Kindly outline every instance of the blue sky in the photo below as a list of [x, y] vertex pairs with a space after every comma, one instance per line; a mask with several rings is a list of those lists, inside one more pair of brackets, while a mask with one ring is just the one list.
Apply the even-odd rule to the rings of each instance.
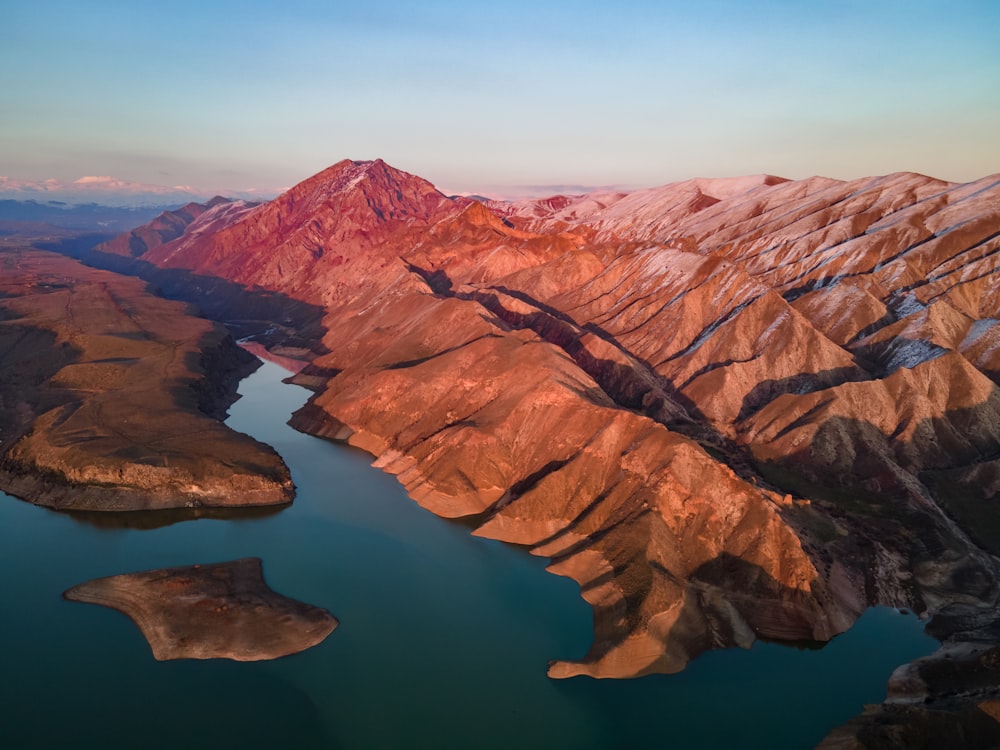
[[380, 158], [453, 191], [510, 191], [537, 185], [654, 185], [695, 176], [723, 176], [765, 172], [796, 178], [818, 173], [843, 179], [908, 169], [958, 181], [1000, 172], [1000, 6], [995, 0], [625, 0], [615, 3], [510, 0], [504, 3], [368, 0], [364, 2], [182, 0], [166, 3], [5, 0], [0, 1], [0, 64], [5, 72], [0, 107], [0, 174], [23, 179], [70, 179], [98, 174], [157, 184], [185, 184], [209, 190], [286, 187], [343, 158]]

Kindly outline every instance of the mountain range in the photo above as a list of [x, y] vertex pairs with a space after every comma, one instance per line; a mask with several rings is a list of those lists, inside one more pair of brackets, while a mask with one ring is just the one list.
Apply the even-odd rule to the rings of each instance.
[[[320, 311], [323, 333], [310, 338], [298, 381], [316, 391], [292, 425], [364, 449], [423, 506], [442, 516], [469, 519], [479, 535], [524, 545], [550, 560], [550, 571], [575, 579], [594, 610], [595, 642], [584, 660], [551, 664], [550, 676], [625, 677], [678, 670], [706, 649], [772, 640], [826, 640], [843, 631], [871, 604], [899, 607], [927, 616], [944, 645], [938, 657], [974, 668], [997, 649], [1000, 447], [1000, 175], [961, 185], [907, 172], [844, 182], [820, 177], [793, 181], [769, 175], [687, 181], [635, 192], [611, 191], [509, 202], [446, 196], [425, 180], [377, 161], [344, 160], [263, 204], [224, 200], [186, 207], [103, 244], [87, 257], [94, 263], [225, 280], [253, 295], [278, 295]], [[899, 689], [915, 708], [937, 689], [926, 669]], [[952, 716], [995, 706], [983, 691], [952, 699]], [[208, 303], [204, 286], [191, 285], [189, 297]]]
[[[174, 206], [197, 200], [207, 200], [214, 194], [188, 185], [166, 186], [139, 182], [110, 176], [84, 176], [72, 181], [61, 180], [53, 178], [41, 180], [24, 180], [0, 175], [0, 199], [19, 201], [34, 201], [45, 204], [61, 204], [80, 205], [95, 204], [108, 207], [130, 208]], [[249, 199], [273, 196], [267, 194], [259, 195], [253, 190], [230, 192], [234, 196]]]

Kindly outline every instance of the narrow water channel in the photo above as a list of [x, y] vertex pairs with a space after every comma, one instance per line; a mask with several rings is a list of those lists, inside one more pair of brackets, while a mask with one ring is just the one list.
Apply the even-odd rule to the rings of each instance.
[[[0, 494], [0, 636], [5, 647], [0, 676], [0, 746], [7, 748], [438, 748], [810, 748], [832, 728], [882, 697], [892, 668], [936, 648], [916, 618], [881, 608], [869, 611], [851, 631], [816, 651], [768, 644], [704, 655], [681, 674], [628, 681], [550, 680], [545, 676], [548, 659], [582, 657], [591, 638], [591, 615], [574, 582], [545, 573], [545, 561], [512, 547], [470, 536], [468, 528], [436, 517], [411, 502], [394, 479], [371, 467], [366, 454], [295, 432], [284, 423], [309, 392], [281, 381], [288, 373], [267, 362], [243, 382], [228, 424], [274, 446], [290, 466], [299, 493], [292, 507], [271, 515], [233, 520], [198, 519], [151, 529], [115, 527], [35, 507]], [[278, 592], [329, 609], [341, 625], [320, 647], [272, 662], [186, 661], [157, 663], [137, 628], [124, 615], [108, 609], [61, 600], [61, 591], [91, 578], [147, 569], [227, 560], [249, 556], [262, 557], [266, 581]]]

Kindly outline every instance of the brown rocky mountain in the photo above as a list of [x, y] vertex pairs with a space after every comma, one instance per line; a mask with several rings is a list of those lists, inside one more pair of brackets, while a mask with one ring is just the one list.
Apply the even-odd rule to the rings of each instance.
[[163, 212], [151, 222], [110, 240], [107, 245], [117, 253], [138, 257], [186, 233], [196, 234], [207, 229], [210, 230], [235, 215], [256, 205], [240, 201], [232, 201], [218, 196], [205, 204], [189, 203], [179, 209]]
[[[1000, 474], [1000, 177], [959, 185], [907, 173], [846, 182], [822, 178], [792, 181], [766, 175], [729, 180], [695, 180], [633, 193], [606, 193], [505, 203], [446, 197], [425, 181], [377, 162], [342, 161], [267, 204], [236, 211], [221, 204], [204, 212], [184, 233], [138, 255], [147, 263], [226, 279], [324, 308], [324, 350], [297, 377], [317, 393], [292, 421], [298, 428], [363, 447], [400, 480], [418, 503], [443, 516], [475, 519], [478, 534], [527, 545], [552, 560], [551, 571], [574, 578], [595, 610], [595, 642], [583, 662], [552, 664], [551, 675], [625, 676], [677, 670], [703, 649], [768, 639], [827, 639], [847, 628], [867, 605], [879, 603], [944, 617], [958, 606], [989, 612], [997, 599], [1000, 516], [994, 503]], [[139, 244], [126, 235], [100, 250], [130, 256]]]

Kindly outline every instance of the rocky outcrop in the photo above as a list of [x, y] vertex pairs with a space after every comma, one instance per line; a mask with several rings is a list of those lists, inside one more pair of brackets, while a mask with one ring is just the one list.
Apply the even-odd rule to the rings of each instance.
[[324, 307], [324, 349], [297, 378], [317, 393], [293, 421], [298, 428], [365, 448], [424, 506], [444, 516], [469, 518], [483, 535], [526, 545], [552, 560], [551, 570], [577, 579], [595, 611], [595, 643], [581, 663], [552, 665], [551, 675], [625, 676], [678, 669], [704, 648], [750, 643], [756, 638], [825, 639], [846, 628], [869, 603], [911, 607], [921, 614], [939, 612], [959, 601], [987, 608], [996, 596], [1000, 531], [992, 501], [997, 480], [998, 435], [1000, 183], [995, 177], [962, 186], [908, 173], [845, 182], [823, 178], [792, 181], [765, 175], [731, 180], [695, 180], [629, 194], [605, 193], [512, 203], [448, 199], [423, 180], [376, 162], [344, 161], [213, 233], [188, 233], [141, 256], [150, 263], [218, 276]]
[[220, 416], [235, 397], [234, 382], [254, 368], [254, 361], [241, 352], [222, 327], [186, 314], [183, 306], [147, 294], [141, 282], [85, 267], [61, 256], [32, 249], [0, 253], [4, 273], [0, 277], [0, 341], [0, 369], [5, 375], [0, 397], [3, 431], [0, 435], [0, 485], [8, 492], [38, 504], [61, 509], [111, 511], [272, 505], [290, 503], [294, 490], [286, 466], [272, 449], [228, 428], [208, 414]]
[[264, 581], [261, 560], [256, 557], [228, 562], [161, 569], [96, 579], [79, 584], [63, 593], [68, 600], [102, 605], [118, 610], [134, 621], [148, 642], [156, 660], [222, 658], [240, 661], [268, 660], [300, 652], [321, 643], [338, 625], [338, 621], [326, 610], [286, 597], [271, 590]]
[[881, 704], [867, 706], [861, 715], [830, 733], [819, 746], [827, 750], [879, 750], [886, 748], [932, 748], [940, 747], [995, 748], [1000, 738], [1000, 625], [996, 618], [996, 611], [985, 612], [979, 607], [956, 604], [948, 607], [928, 624], [928, 632], [943, 639], [944, 643], [939, 651], [896, 669], [889, 681], [887, 700]]

